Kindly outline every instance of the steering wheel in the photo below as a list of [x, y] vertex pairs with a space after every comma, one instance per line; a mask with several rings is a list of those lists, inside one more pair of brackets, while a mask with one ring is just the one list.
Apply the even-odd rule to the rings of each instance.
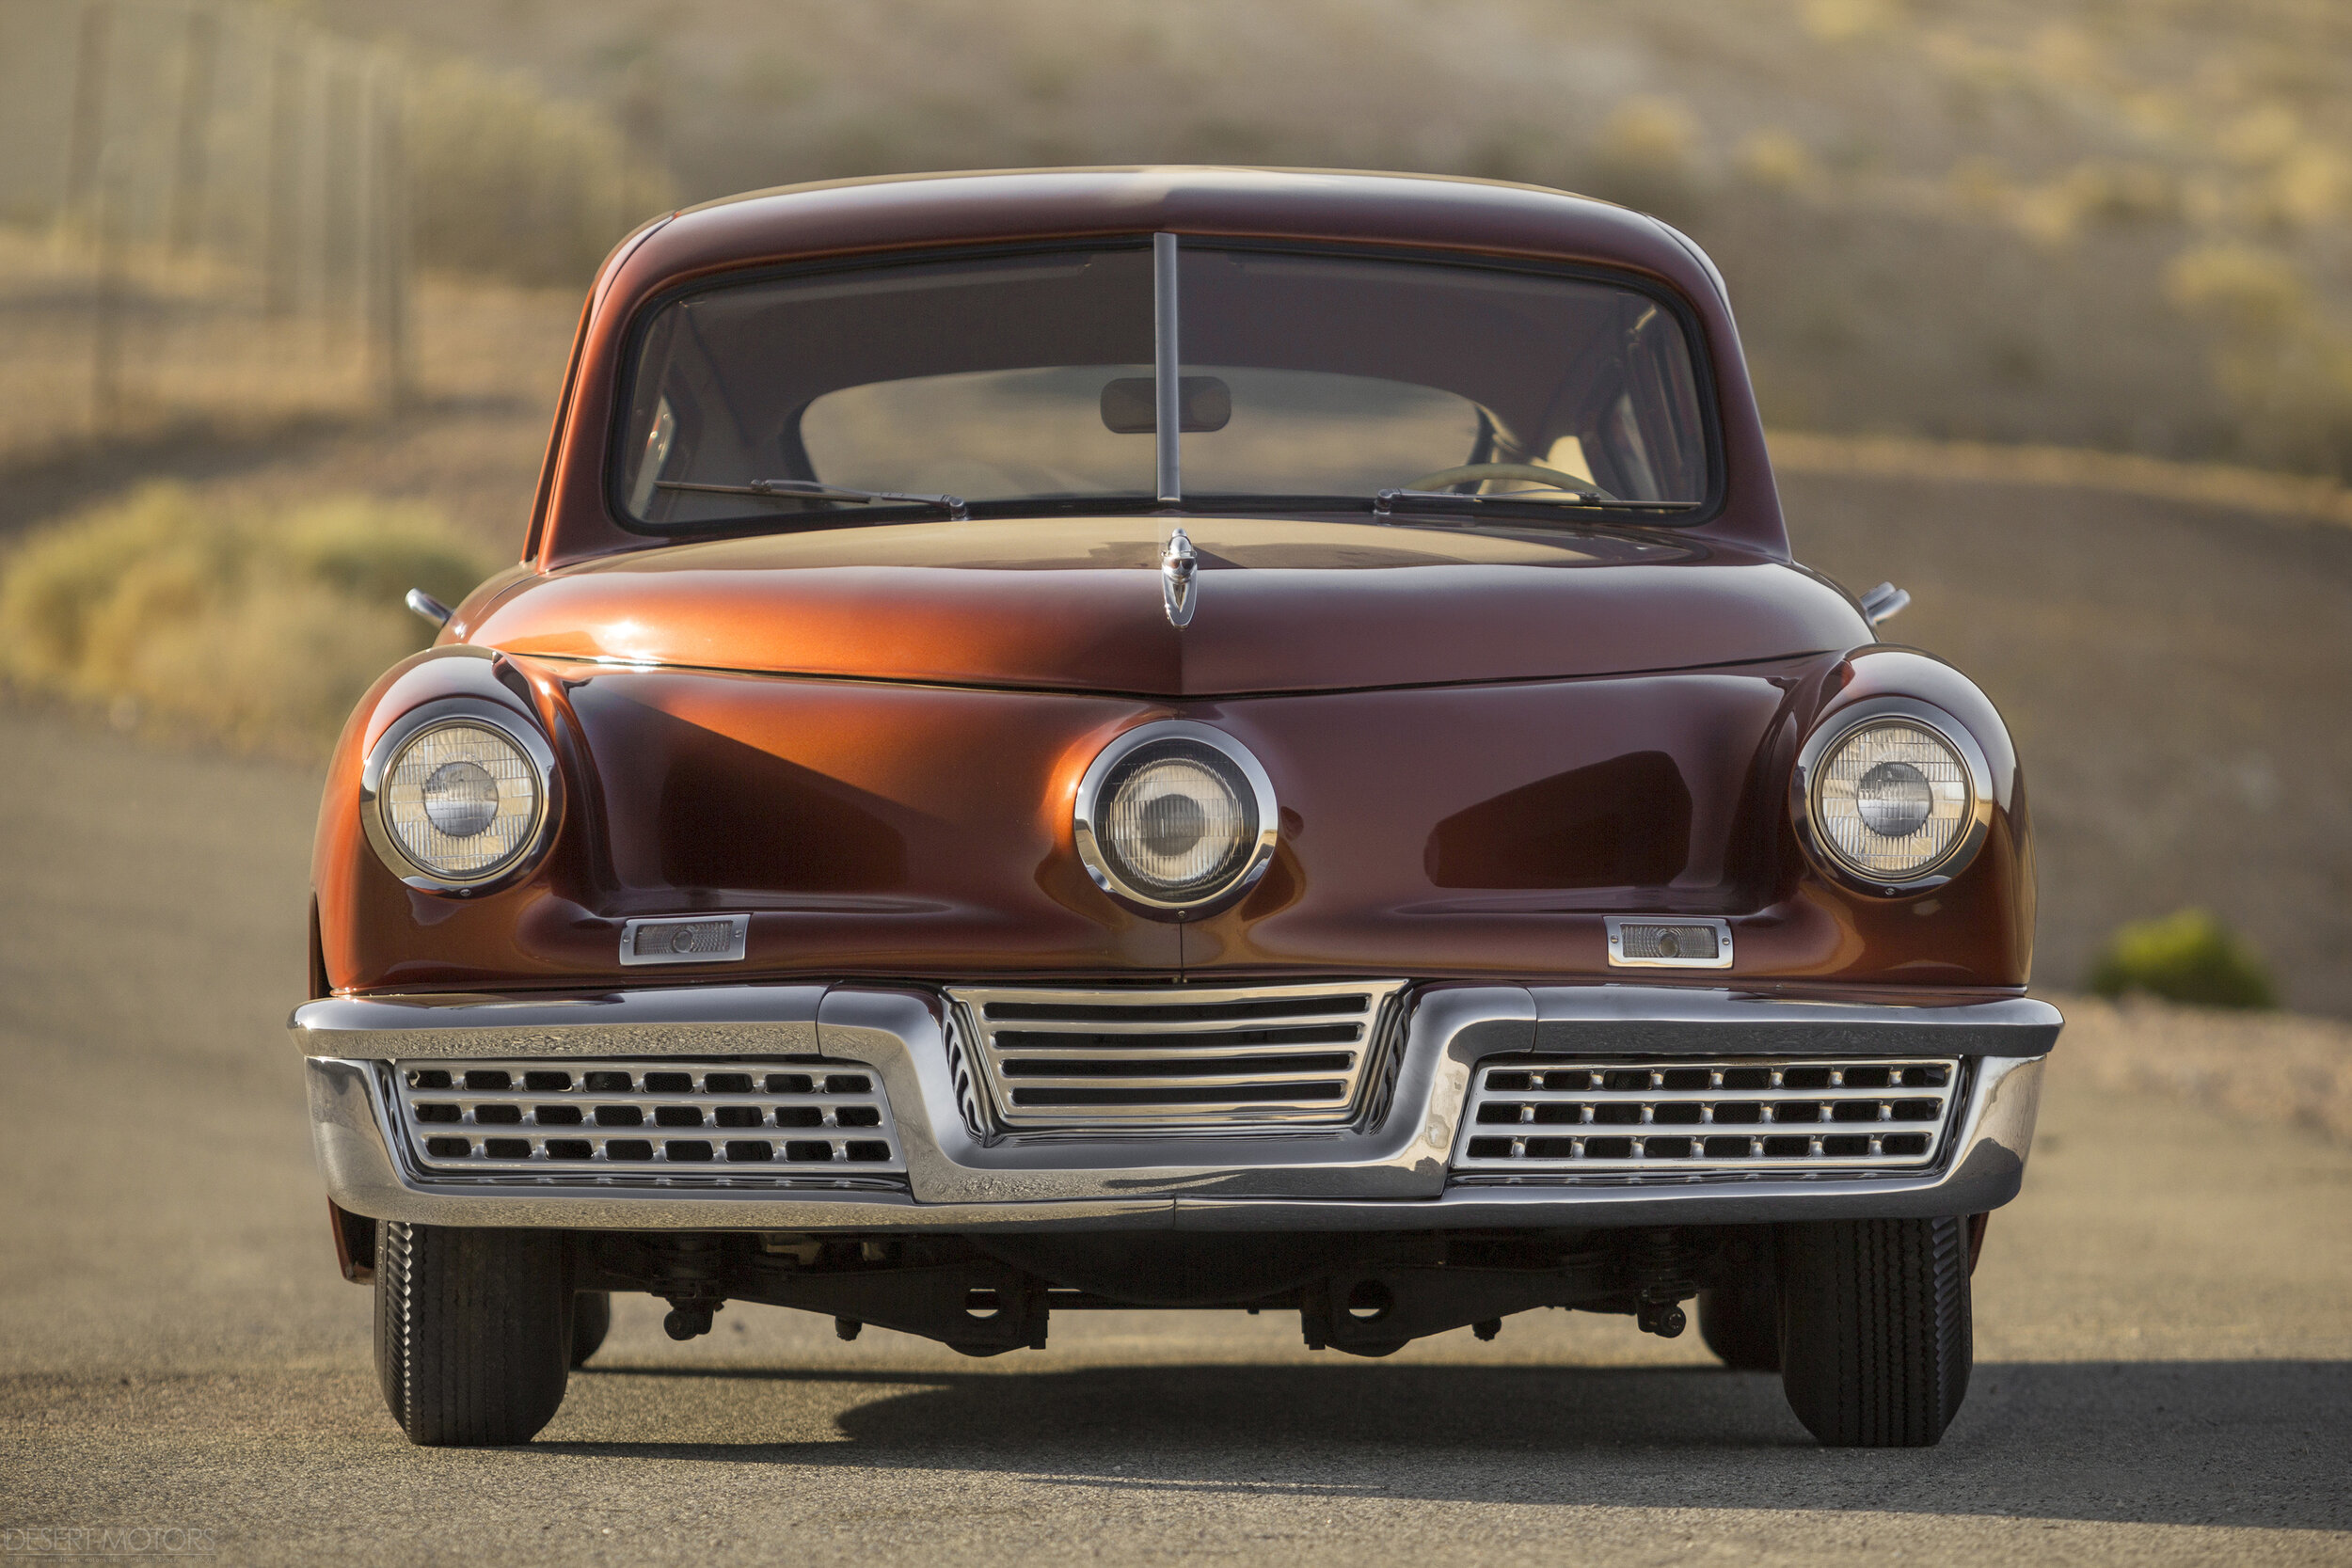
[[1490, 462], [1463, 465], [1428, 473], [1403, 487], [1411, 490], [1425, 491], [1474, 481], [1515, 480], [1531, 482], [1592, 495], [1603, 499], [1616, 499], [1589, 481], [1555, 469], [1533, 464]]

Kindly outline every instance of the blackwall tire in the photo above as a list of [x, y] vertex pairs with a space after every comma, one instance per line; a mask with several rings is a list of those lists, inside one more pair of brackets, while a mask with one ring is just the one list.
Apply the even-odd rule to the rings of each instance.
[[1729, 1369], [1740, 1371], [1774, 1372], [1781, 1370], [1780, 1317], [1777, 1281], [1767, 1273], [1730, 1286], [1702, 1291], [1698, 1298], [1698, 1323], [1703, 1341]]
[[580, 1368], [600, 1348], [609, 1332], [612, 1319], [611, 1297], [607, 1291], [583, 1291], [575, 1294], [568, 1363], [571, 1369]]
[[422, 1226], [386, 1221], [379, 1228], [375, 1271], [374, 1357], [382, 1390], [394, 1419], [412, 1443], [421, 1446], [499, 1446], [527, 1442], [551, 1418], [564, 1398], [571, 1343], [564, 1243], [557, 1233]]
[[1798, 1418], [1822, 1445], [1832, 1447], [1917, 1447], [1937, 1444], [1963, 1400], [1973, 1361], [1965, 1224], [1958, 1218], [1829, 1222], [1788, 1226], [1778, 1238], [1782, 1263], [1781, 1356], [1784, 1391]]

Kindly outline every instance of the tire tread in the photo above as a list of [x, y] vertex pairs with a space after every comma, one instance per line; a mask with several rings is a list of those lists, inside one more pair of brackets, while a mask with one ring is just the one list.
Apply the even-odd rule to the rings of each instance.
[[1964, 1399], [1974, 1354], [1964, 1221], [1949, 1218], [1820, 1223], [1788, 1227], [1782, 1239], [1783, 1276], [1781, 1343], [1784, 1388], [1798, 1418], [1827, 1447], [1929, 1446], [1938, 1442]]
[[417, 1446], [500, 1446], [526, 1442], [551, 1419], [565, 1392], [571, 1335], [561, 1238], [553, 1233], [433, 1227], [387, 1222], [380, 1227], [375, 1300], [374, 1355], [383, 1395], [398, 1426]]

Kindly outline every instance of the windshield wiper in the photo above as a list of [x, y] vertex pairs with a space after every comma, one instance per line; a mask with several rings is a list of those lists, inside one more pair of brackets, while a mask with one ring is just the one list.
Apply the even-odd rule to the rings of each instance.
[[1440, 511], [1454, 508], [1502, 505], [1587, 508], [1644, 512], [1683, 512], [1700, 509], [1703, 502], [1648, 501], [1623, 499], [1597, 490], [1522, 491], [1487, 495], [1449, 491], [1427, 491], [1394, 488], [1377, 491], [1373, 499], [1374, 515], [1388, 516], [1394, 511]]
[[888, 502], [924, 505], [944, 511], [952, 520], [969, 520], [967, 502], [959, 496], [945, 494], [917, 494], [872, 491], [802, 480], [755, 480], [741, 485], [658, 481], [655, 487], [662, 490], [746, 496], [777, 499], [838, 499], [859, 504]]

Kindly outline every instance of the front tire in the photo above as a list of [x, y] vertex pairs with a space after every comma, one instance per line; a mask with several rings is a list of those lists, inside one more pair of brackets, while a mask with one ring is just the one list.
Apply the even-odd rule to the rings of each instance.
[[1704, 1342], [1731, 1370], [1777, 1373], [1781, 1369], [1780, 1307], [1777, 1281], [1768, 1271], [1728, 1286], [1704, 1290], [1698, 1294], [1698, 1323]]
[[383, 1393], [395, 1420], [411, 1442], [420, 1446], [498, 1446], [527, 1442], [553, 1417], [564, 1395], [572, 1336], [563, 1239], [549, 1232], [434, 1227], [386, 1222], [379, 1226], [375, 1280], [374, 1356]]
[[1781, 1355], [1784, 1390], [1796, 1416], [1822, 1445], [1832, 1447], [1913, 1447], [1937, 1444], [1963, 1400], [1974, 1357], [1965, 1221], [1946, 1218], [1791, 1224], [1782, 1232]]
[[568, 1362], [571, 1369], [579, 1369], [599, 1349], [609, 1334], [612, 1319], [611, 1295], [606, 1291], [582, 1291], [575, 1294]]

